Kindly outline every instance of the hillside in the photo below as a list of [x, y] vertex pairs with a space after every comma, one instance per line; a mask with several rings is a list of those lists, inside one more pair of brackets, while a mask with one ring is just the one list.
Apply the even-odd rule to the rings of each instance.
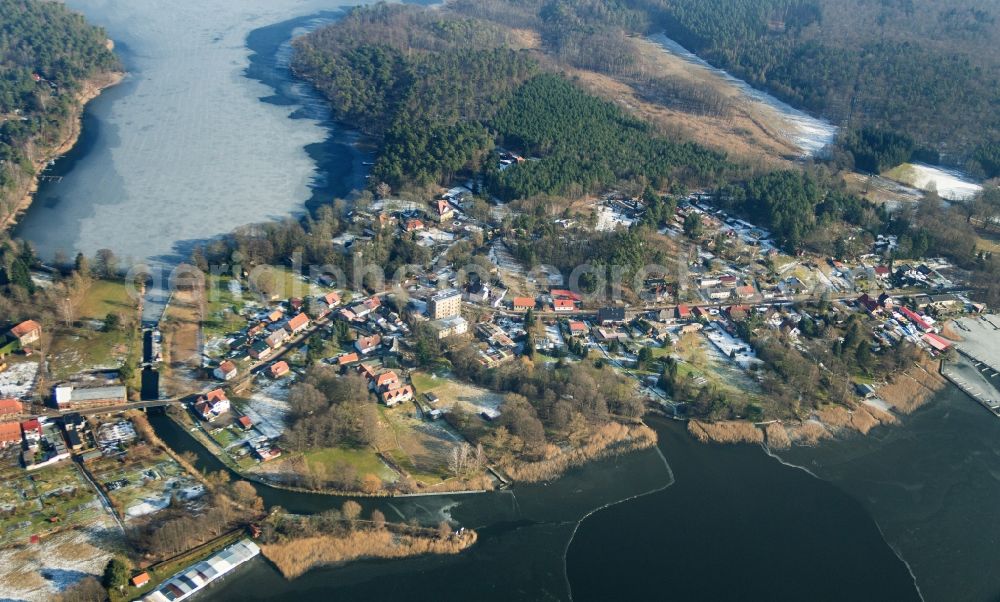
[[[295, 69], [328, 96], [338, 118], [380, 138], [380, 153], [372, 172], [372, 182], [386, 182], [392, 186], [445, 184], [458, 173], [481, 175], [493, 194], [508, 199], [541, 194], [554, 194], [575, 197], [630, 179], [646, 177], [661, 189], [671, 184], [710, 184], [719, 182], [723, 173], [732, 168], [723, 155], [676, 137], [668, 137], [622, 110], [618, 105], [599, 99], [572, 84], [544, 55], [524, 49], [518, 30], [448, 11], [435, 11], [399, 5], [379, 5], [355, 10], [340, 21], [296, 41]], [[537, 159], [500, 172], [492, 152], [498, 146]]]
[[87, 24], [81, 15], [72, 12], [61, 3], [38, 0], [0, 0], [0, 221], [5, 223], [19, 207], [33, 180], [39, 165], [50, 152], [64, 144], [79, 115], [81, 97], [95, 95], [93, 88], [102, 84], [88, 81], [119, 69], [119, 63], [108, 46], [107, 37], [102, 30]]
[[995, 50], [1000, 42], [1000, 8], [986, 0], [905, 0], [876, 2], [872, 0], [636, 0], [630, 3], [645, 10], [650, 27], [662, 27], [673, 37], [714, 64], [801, 107], [827, 117], [848, 129], [874, 128], [914, 139], [915, 147], [930, 147], [951, 163], [966, 164], [986, 175], [996, 175], [995, 150], [980, 148], [1000, 137], [1000, 118], [994, 110], [1000, 98], [1000, 56]]

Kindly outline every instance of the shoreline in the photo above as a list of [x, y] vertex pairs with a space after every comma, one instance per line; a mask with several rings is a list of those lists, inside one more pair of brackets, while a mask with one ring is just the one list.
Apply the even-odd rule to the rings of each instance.
[[[519, 463], [513, 470], [520, 478], [511, 475], [510, 466], [502, 469], [511, 482], [504, 487], [517, 483], [529, 484], [560, 479], [567, 471], [607, 458], [645, 450], [656, 446], [657, 438], [655, 431], [643, 422], [629, 426], [617, 422], [618, 426], [602, 433], [589, 443], [546, 460]], [[453, 490], [443, 489], [403, 493], [394, 491], [384, 490], [373, 492], [338, 490], [329, 488], [311, 489], [266, 478], [262, 473], [245, 470], [233, 463], [227, 454], [220, 451], [214, 441], [206, 435], [204, 439], [195, 433], [201, 433], [168, 412], [166, 417], [182, 430], [207, 453], [220, 462], [235, 475], [244, 480], [277, 490], [335, 497], [383, 499], [419, 497], [443, 495], [465, 495], [487, 493], [498, 489], [462, 488]]]
[[76, 95], [76, 113], [69, 121], [69, 130], [66, 137], [59, 145], [44, 151], [40, 157], [32, 162], [35, 173], [28, 187], [9, 215], [5, 216], [0, 224], [0, 229], [8, 232], [16, 226], [21, 216], [31, 205], [39, 188], [40, 178], [46, 166], [66, 154], [75, 147], [82, 133], [83, 126], [82, 121], [86, 105], [98, 97], [106, 90], [121, 83], [127, 74], [123, 71], [112, 71], [99, 74], [85, 80], [81, 84], [81, 89]]
[[688, 420], [687, 431], [697, 441], [704, 444], [757, 444], [769, 449], [787, 449], [793, 446], [814, 446], [845, 433], [855, 433], [866, 436], [876, 427], [901, 424], [900, 417], [911, 414], [924, 405], [949, 383], [940, 374], [940, 368], [933, 370], [924, 362], [896, 375], [894, 382], [879, 387], [874, 398], [859, 400], [853, 408], [837, 405], [829, 405], [815, 410], [805, 419], [794, 421], [773, 420], [760, 423], [737, 420], [710, 422], [694, 419]]

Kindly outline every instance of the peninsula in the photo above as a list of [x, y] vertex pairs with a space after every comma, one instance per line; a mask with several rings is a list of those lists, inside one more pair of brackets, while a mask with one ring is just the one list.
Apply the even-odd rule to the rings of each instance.
[[113, 51], [113, 45], [103, 31], [86, 23], [80, 16], [59, 3], [34, 0], [3, 0], [0, 4], [0, 46], [4, 51], [0, 64], [0, 203], [0, 225], [9, 228], [20, 212], [27, 208], [40, 180], [51, 163], [74, 146], [80, 133], [80, 121], [84, 105], [123, 77], [121, 65]]

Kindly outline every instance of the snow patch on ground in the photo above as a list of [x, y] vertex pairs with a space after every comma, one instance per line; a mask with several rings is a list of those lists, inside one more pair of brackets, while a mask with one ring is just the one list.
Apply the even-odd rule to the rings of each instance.
[[620, 226], [626, 228], [631, 227], [634, 221], [622, 213], [616, 212], [613, 208], [603, 205], [598, 208], [597, 223], [595, 227], [596, 231], [611, 231], [616, 229]]
[[121, 545], [121, 534], [109, 516], [102, 514], [102, 519], [83, 529], [66, 531], [45, 538], [41, 543], [24, 547], [12, 547], [0, 550], [0, 599], [46, 602], [51, 600], [58, 594], [88, 576], [100, 577], [108, 560]]
[[255, 391], [249, 401], [241, 408], [244, 413], [251, 418], [257, 430], [269, 438], [278, 438], [284, 431], [287, 425], [290, 407], [287, 401], [290, 387], [293, 381], [289, 379], [281, 379]]
[[903, 166], [903, 174], [901, 178], [905, 183], [925, 191], [935, 189], [941, 198], [954, 201], [968, 200], [972, 198], [982, 190], [982, 186], [970, 180], [968, 176], [959, 171], [936, 167], [920, 163], [911, 163]]
[[26, 398], [30, 395], [35, 383], [39, 367], [36, 362], [23, 362], [13, 364], [6, 370], [0, 373], [0, 397], [9, 398]]

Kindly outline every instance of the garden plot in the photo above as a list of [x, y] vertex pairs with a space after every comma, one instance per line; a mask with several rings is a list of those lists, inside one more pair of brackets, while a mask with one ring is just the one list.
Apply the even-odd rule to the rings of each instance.
[[4, 485], [0, 490], [0, 507], [3, 511], [0, 521], [0, 544], [24, 543], [33, 535], [43, 536], [53, 531], [69, 527], [88, 524], [102, 513], [96, 494], [72, 463], [62, 463], [29, 473], [17, 469], [4, 475]]
[[409, 405], [384, 410], [383, 415], [393, 432], [396, 447], [383, 451], [413, 477], [427, 485], [434, 485], [453, 476], [448, 467], [448, 462], [454, 448], [464, 442], [463, 438], [452, 430], [445, 421], [427, 421], [420, 418]]
[[102, 485], [112, 502], [116, 506], [127, 521], [158, 512], [169, 506], [172, 497], [176, 496], [182, 500], [193, 500], [204, 494], [204, 488], [187, 474], [182, 467], [164, 453], [158, 453], [146, 458], [130, 461], [123, 465], [115, 460], [102, 460], [96, 464], [91, 471], [96, 481]]

